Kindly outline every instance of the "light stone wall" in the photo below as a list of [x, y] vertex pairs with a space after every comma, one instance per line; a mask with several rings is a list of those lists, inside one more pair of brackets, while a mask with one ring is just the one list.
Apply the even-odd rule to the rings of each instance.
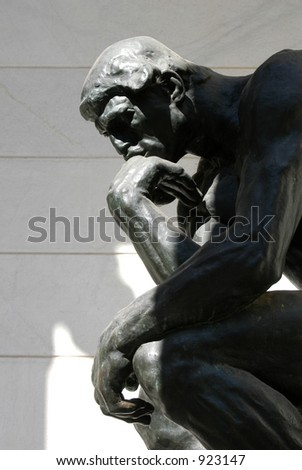
[[[1, 102], [0, 177], [1, 182], [0, 293], [1, 315], [0, 346], [0, 449], [102, 450], [143, 449], [144, 445], [130, 425], [102, 416], [94, 402], [90, 376], [91, 365], [99, 334], [117, 311], [153, 284], [129, 242], [103, 242], [96, 231], [95, 241], [80, 244], [72, 235], [70, 242], [65, 242], [63, 222], [57, 224], [56, 240], [51, 242], [48, 237], [39, 244], [26, 241], [29, 235], [28, 220], [35, 216], [45, 217], [48, 224], [50, 208], [55, 208], [57, 216], [79, 217], [82, 238], [87, 231], [88, 218], [96, 218], [105, 206], [106, 190], [122, 162], [107, 140], [100, 138], [93, 125], [85, 122], [78, 112], [79, 97], [83, 81], [92, 63], [104, 48], [117, 40], [138, 35], [152, 35], [188, 59], [214, 68], [222, 73], [237, 75], [247, 74], [273, 53], [284, 48], [300, 48], [302, 44], [302, 6], [299, 0], [126, 0], [0, 0], [0, 98]], [[197, 160], [189, 156], [183, 163], [192, 173]], [[112, 236], [114, 229], [113, 224], [107, 223], [107, 235]]]

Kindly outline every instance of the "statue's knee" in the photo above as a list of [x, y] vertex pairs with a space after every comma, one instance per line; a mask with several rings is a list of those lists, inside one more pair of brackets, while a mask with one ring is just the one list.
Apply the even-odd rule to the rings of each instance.
[[136, 375], [139, 383], [145, 392], [152, 398], [156, 392], [159, 386], [161, 374], [160, 370], [161, 368], [161, 353], [160, 348], [158, 342], [153, 342], [151, 343], [143, 344], [137, 351], [134, 356], [133, 361], [133, 368]]
[[186, 355], [179, 351], [177, 342], [172, 339], [166, 339], [163, 341], [155, 342], [142, 345], [135, 354], [133, 362], [133, 367], [139, 383], [145, 392], [156, 406], [162, 410], [167, 416], [171, 415], [170, 410], [174, 410], [176, 402], [182, 403], [183, 397], [182, 389], [185, 382], [189, 365], [187, 362]]

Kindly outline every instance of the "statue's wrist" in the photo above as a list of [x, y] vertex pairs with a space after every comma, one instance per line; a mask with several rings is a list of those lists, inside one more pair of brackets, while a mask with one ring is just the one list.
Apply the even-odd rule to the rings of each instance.
[[142, 200], [144, 197], [148, 197], [148, 193], [141, 188], [128, 186], [129, 187], [124, 187], [109, 191], [107, 198], [107, 203], [109, 208], [111, 212], [118, 210], [124, 210], [128, 212], [129, 209], [134, 211], [137, 206]]

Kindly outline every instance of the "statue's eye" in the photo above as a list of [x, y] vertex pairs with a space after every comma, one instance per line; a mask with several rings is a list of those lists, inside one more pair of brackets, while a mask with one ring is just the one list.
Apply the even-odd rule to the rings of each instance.
[[108, 137], [112, 136], [121, 140], [127, 139], [132, 141], [135, 139], [133, 130], [131, 128], [131, 124], [135, 111], [133, 108], [125, 108], [119, 112], [113, 113], [106, 119], [99, 117], [95, 120], [95, 126], [97, 129], [103, 136]]
[[136, 111], [132, 108], [127, 108], [127, 110], [123, 113], [121, 114], [121, 118], [125, 121], [129, 123], [131, 123], [132, 120], [135, 112]]
[[110, 134], [117, 135], [123, 133], [128, 127], [127, 123], [123, 120], [119, 118], [117, 119], [111, 120], [108, 124], [107, 128], [107, 132]]
[[131, 125], [131, 123], [135, 111], [133, 109], [129, 108], [128, 109], [121, 113], [117, 115], [114, 119], [110, 120], [107, 126], [107, 130], [109, 134], [118, 135], [122, 134], [130, 129]]

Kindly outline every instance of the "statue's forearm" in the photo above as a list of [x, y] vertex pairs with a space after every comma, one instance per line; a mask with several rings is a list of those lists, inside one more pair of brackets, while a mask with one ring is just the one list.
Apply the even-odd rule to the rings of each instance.
[[160, 285], [149, 291], [134, 301], [118, 315], [111, 326], [112, 339], [118, 349], [130, 358], [141, 344], [160, 339], [166, 336], [169, 332], [221, 320], [245, 307], [267, 290], [271, 282], [263, 270], [263, 277], [259, 268], [262, 262], [262, 251], [257, 253], [258, 247], [254, 244], [247, 242], [245, 246], [227, 240], [219, 247], [209, 243], [193, 256], [173, 275]]
[[108, 198], [108, 202], [110, 209], [116, 220], [130, 238], [137, 252], [141, 258], [153, 279], [158, 284], [165, 280], [172, 274], [189, 258], [196, 252], [199, 247], [196, 243], [172, 223], [162, 211], [140, 191], [136, 190], [134, 194], [128, 195], [111, 194]]

